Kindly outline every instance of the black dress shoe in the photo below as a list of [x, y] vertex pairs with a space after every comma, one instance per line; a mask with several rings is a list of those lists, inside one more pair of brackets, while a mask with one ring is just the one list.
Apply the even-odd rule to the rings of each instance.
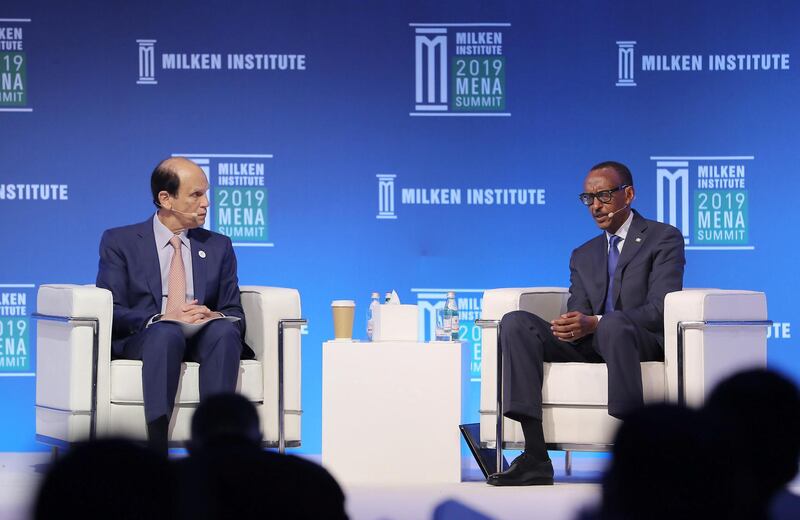
[[553, 477], [554, 473], [551, 460], [540, 461], [536, 460], [528, 454], [524, 452], [514, 460], [508, 470], [490, 475], [487, 480], [487, 484], [495, 486], [516, 486], [539, 485], [553, 485]]

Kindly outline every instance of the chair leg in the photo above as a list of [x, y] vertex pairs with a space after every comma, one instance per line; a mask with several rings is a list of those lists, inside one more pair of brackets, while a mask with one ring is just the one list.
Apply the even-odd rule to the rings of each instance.
[[565, 473], [567, 476], [571, 476], [572, 472], [572, 452], [569, 450], [565, 450]]
[[278, 447], [279, 453], [284, 454], [286, 446], [285, 431], [285, 410], [284, 365], [284, 329], [286, 325], [297, 325], [299, 326], [307, 324], [307, 320], [300, 318], [294, 318], [290, 319], [279, 319], [278, 324], [278, 406], [277, 410], [278, 414]]
[[59, 451], [57, 446], [51, 446], [51, 450], [50, 463], [52, 464], [56, 463], [58, 459]]
[[285, 410], [284, 377], [284, 320], [279, 320], [278, 325], [278, 410], [278, 450], [280, 454], [285, 454]]
[[496, 389], [496, 415], [495, 436], [496, 442], [495, 465], [498, 472], [503, 471], [503, 444], [505, 439], [504, 432], [504, 418], [503, 411], [504, 407], [503, 398], [503, 365], [502, 348], [500, 340], [500, 328], [498, 322], [496, 330], [496, 341], [497, 361], [496, 376], [497, 380]]

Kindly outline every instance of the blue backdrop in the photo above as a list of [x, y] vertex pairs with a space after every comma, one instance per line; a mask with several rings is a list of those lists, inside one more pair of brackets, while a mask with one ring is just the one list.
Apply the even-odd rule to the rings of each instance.
[[370, 292], [396, 289], [405, 303], [419, 303], [422, 338], [429, 334], [430, 316], [448, 288], [459, 291], [463, 338], [471, 342], [464, 378], [470, 382], [465, 415], [476, 417], [480, 343], [472, 328], [483, 288], [567, 284], [570, 250], [599, 232], [576, 197], [591, 164], [617, 159], [632, 167], [637, 191], [634, 207], [646, 216], [673, 223], [685, 232], [687, 247], [686, 286], [757, 289], [767, 292], [770, 318], [769, 364], [800, 378], [800, 355], [790, 333], [799, 281], [791, 274], [800, 261], [794, 235], [798, 220], [793, 197], [798, 127], [798, 21], [800, 6], [796, 2], [484, 1], [110, 2], [54, 2], [6, 0], [0, 8], [0, 221], [3, 227], [0, 278], [0, 389], [3, 405], [0, 450], [34, 451], [35, 328], [29, 317], [35, 310], [35, 290], [41, 283], [94, 283], [99, 237], [105, 228], [144, 220], [152, 214], [148, 177], [156, 162], [171, 155], [189, 155], [206, 169], [212, 186], [211, 227], [234, 237], [241, 283], [298, 287], [309, 326], [303, 341], [303, 452], [320, 452], [321, 343], [331, 336], [330, 300], [357, 299], [357, 331], [362, 331]]

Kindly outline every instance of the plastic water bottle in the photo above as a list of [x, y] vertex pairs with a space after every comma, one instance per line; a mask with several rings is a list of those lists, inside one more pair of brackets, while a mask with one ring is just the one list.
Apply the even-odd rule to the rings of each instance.
[[454, 291], [449, 291], [447, 295], [447, 299], [444, 311], [444, 333], [449, 336], [450, 341], [459, 341], [460, 337], [459, 330], [459, 314]]
[[389, 302], [391, 298], [391, 292], [386, 292], [385, 295], [384, 303], [389, 303]]
[[379, 293], [374, 291], [371, 295], [371, 302], [367, 310], [367, 337], [369, 341], [373, 341], [374, 321], [374, 316], [377, 308], [380, 304], [379, 299]]

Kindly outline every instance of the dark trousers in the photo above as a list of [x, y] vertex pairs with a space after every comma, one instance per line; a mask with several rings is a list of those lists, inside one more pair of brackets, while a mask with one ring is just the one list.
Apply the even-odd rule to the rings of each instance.
[[142, 374], [143, 394], [146, 419], [148, 423], [163, 416], [170, 418], [174, 406], [180, 374], [181, 363], [185, 360], [199, 362], [199, 388], [201, 400], [209, 395], [234, 391], [237, 383], [242, 345], [240, 330], [235, 324], [226, 320], [216, 320], [209, 323], [191, 339], [186, 339], [181, 329], [176, 323], [157, 322], [129, 339], [117, 357], [127, 359], [134, 359], [143, 361]]
[[[517, 421], [529, 418], [542, 419], [542, 390], [544, 362], [579, 362], [606, 363], [608, 367], [608, 386], [609, 414], [617, 418], [643, 405], [643, 397], [640, 362], [664, 360], [663, 349], [656, 335], [631, 321], [622, 310], [603, 315], [594, 334], [571, 343], [556, 339], [551, 332], [550, 323], [535, 315], [524, 311], [513, 311], [503, 316], [500, 326], [500, 340], [502, 347], [504, 364], [503, 381], [504, 415]], [[574, 381], [574, 385], [580, 385], [582, 381]]]

